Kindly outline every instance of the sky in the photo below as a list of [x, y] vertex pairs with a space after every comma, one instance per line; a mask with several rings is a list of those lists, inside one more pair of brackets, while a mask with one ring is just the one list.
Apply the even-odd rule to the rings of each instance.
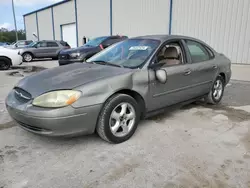
[[[15, 10], [16, 14], [17, 28], [20, 29], [24, 29], [24, 25], [23, 16], [25, 14], [52, 4], [63, 0], [14, 0]], [[14, 24], [12, 8], [12, 0], [0, 0], [0, 28], [4, 28], [9, 29], [9, 30], [14, 29]]]

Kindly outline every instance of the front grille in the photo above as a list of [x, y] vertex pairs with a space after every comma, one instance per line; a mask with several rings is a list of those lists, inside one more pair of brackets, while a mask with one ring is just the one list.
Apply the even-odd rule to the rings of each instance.
[[20, 101], [21, 102], [27, 102], [32, 99], [32, 95], [26, 91], [20, 88], [16, 87], [14, 89], [16, 99]]
[[41, 132], [47, 132], [51, 130], [46, 129], [33, 126], [27, 124], [19, 121], [15, 120], [20, 126], [30, 130], [32, 131]]
[[67, 54], [60, 54], [59, 57], [59, 59], [64, 60], [68, 60], [69, 59], [69, 55]]

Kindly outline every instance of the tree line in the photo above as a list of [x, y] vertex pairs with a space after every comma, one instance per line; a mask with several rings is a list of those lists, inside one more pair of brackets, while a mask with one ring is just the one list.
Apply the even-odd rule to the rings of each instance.
[[[15, 30], [9, 30], [4, 28], [0, 28], [0, 42], [7, 42], [12, 43], [16, 41], [16, 34]], [[25, 40], [26, 38], [25, 31], [23, 30], [18, 30], [18, 40]]]

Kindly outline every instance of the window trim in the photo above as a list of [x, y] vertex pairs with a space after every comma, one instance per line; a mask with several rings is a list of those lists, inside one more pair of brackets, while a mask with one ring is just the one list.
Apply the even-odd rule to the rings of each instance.
[[[191, 63], [199, 63], [209, 61], [215, 58], [215, 57], [214, 53], [212, 49], [206, 45], [198, 41], [190, 39], [183, 39], [184, 42], [188, 51], [191, 61]], [[188, 47], [187, 41], [189, 41], [197, 43], [204, 48], [204, 49], [207, 53], [209, 57], [209, 59], [207, 60], [196, 62], [193, 61], [191, 53]], [[203, 51], [202, 48], [201, 50]]]

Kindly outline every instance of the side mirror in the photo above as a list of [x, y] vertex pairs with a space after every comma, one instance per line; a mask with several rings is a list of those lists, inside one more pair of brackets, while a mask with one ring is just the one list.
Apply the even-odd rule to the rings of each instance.
[[163, 63], [152, 63], [152, 64], [147, 67], [154, 70], [155, 70], [159, 69], [166, 63], [161, 62]]
[[160, 83], [165, 84], [167, 81], [167, 74], [166, 70], [162, 69], [159, 69], [155, 71], [155, 74], [156, 78]]

